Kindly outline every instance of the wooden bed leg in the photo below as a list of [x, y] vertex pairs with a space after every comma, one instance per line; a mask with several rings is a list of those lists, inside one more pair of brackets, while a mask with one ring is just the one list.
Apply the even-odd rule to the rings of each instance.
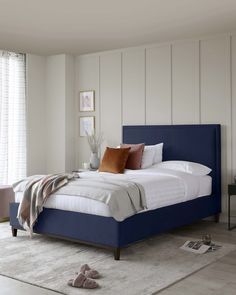
[[120, 260], [120, 248], [118, 247], [119, 248], [115, 248], [114, 251], [114, 259], [116, 260]]
[[12, 232], [12, 236], [15, 237], [17, 237], [17, 229], [12, 227], [11, 228]]
[[219, 223], [220, 215], [219, 213], [218, 213], [214, 215], [214, 219], [216, 223]]

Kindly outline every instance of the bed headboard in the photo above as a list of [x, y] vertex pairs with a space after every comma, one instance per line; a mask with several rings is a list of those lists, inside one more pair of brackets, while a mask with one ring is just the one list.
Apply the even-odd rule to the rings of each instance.
[[123, 126], [123, 143], [145, 143], [146, 145], [150, 145], [163, 142], [164, 143], [163, 158], [164, 161], [169, 160], [183, 160], [201, 163], [211, 168], [212, 170], [211, 174], [212, 178], [212, 193], [221, 199], [221, 148], [220, 125], [216, 124], [205, 124], [200, 125], [151, 125]]

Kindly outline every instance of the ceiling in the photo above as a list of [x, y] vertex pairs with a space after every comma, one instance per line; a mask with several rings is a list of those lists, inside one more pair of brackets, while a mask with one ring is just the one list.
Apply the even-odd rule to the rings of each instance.
[[236, 30], [236, 0], [230, 0], [37, 0], [0, 0], [0, 49], [41, 54], [51, 54], [64, 53], [79, 54], [140, 45], [147, 43], [153, 43], [176, 39], [181, 39], [232, 31]]

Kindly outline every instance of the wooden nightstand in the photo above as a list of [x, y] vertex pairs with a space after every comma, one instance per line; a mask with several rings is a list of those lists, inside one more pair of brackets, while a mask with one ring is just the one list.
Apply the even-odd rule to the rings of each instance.
[[236, 183], [231, 183], [233, 184], [229, 184], [228, 187], [228, 230], [231, 230], [236, 227], [236, 226], [231, 227], [230, 225], [230, 221], [231, 217], [236, 217], [236, 216], [232, 216], [231, 213], [230, 200], [231, 202], [231, 196], [236, 196]]
[[98, 170], [88, 169], [79, 168], [78, 170], [74, 170], [71, 172], [75, 175], [73, 176], [79, 178], [79, 174], [83, 172], [89, 172], [93, 171], [94, 172]]
[[97, 168], [96, 170], [92, 169], [88, 169], [80, 168], [76, 170], [71, 171], [73, 172], [71, 173], [79, 173], [93, 171], [97, 171]]

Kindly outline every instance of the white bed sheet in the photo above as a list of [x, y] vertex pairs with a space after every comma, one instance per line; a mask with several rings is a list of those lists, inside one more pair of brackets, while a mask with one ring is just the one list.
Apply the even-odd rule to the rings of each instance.
[[[210, 176], [195, 176], [182, 172], [160, 168], [152, 168], [137, 170], [126, 170], [124, 175], [116, 175], [108, 173], [86, 172], [81, 173], [82, 178], [97, 176], [95, 177], [114, 178], [119, 177], [126, 178], [139, 183], [144, 187], [147, 203], [147, 210], [152, 210], [186, 201], [211, 194], [212, 180]], [[102, 202], [78, 196], [64, 195], [58, 192], [50, 196], [44, 206], [46, 208], [51, 208], [97, 215], [109, 217], [111, 216], [108, 206]], [[17, 192], [15, 195], [15, 201], [20, 202], [23, 196], [23, 192]], [[126, 218], [132, 215], [134, 213], [127, 211]]]

